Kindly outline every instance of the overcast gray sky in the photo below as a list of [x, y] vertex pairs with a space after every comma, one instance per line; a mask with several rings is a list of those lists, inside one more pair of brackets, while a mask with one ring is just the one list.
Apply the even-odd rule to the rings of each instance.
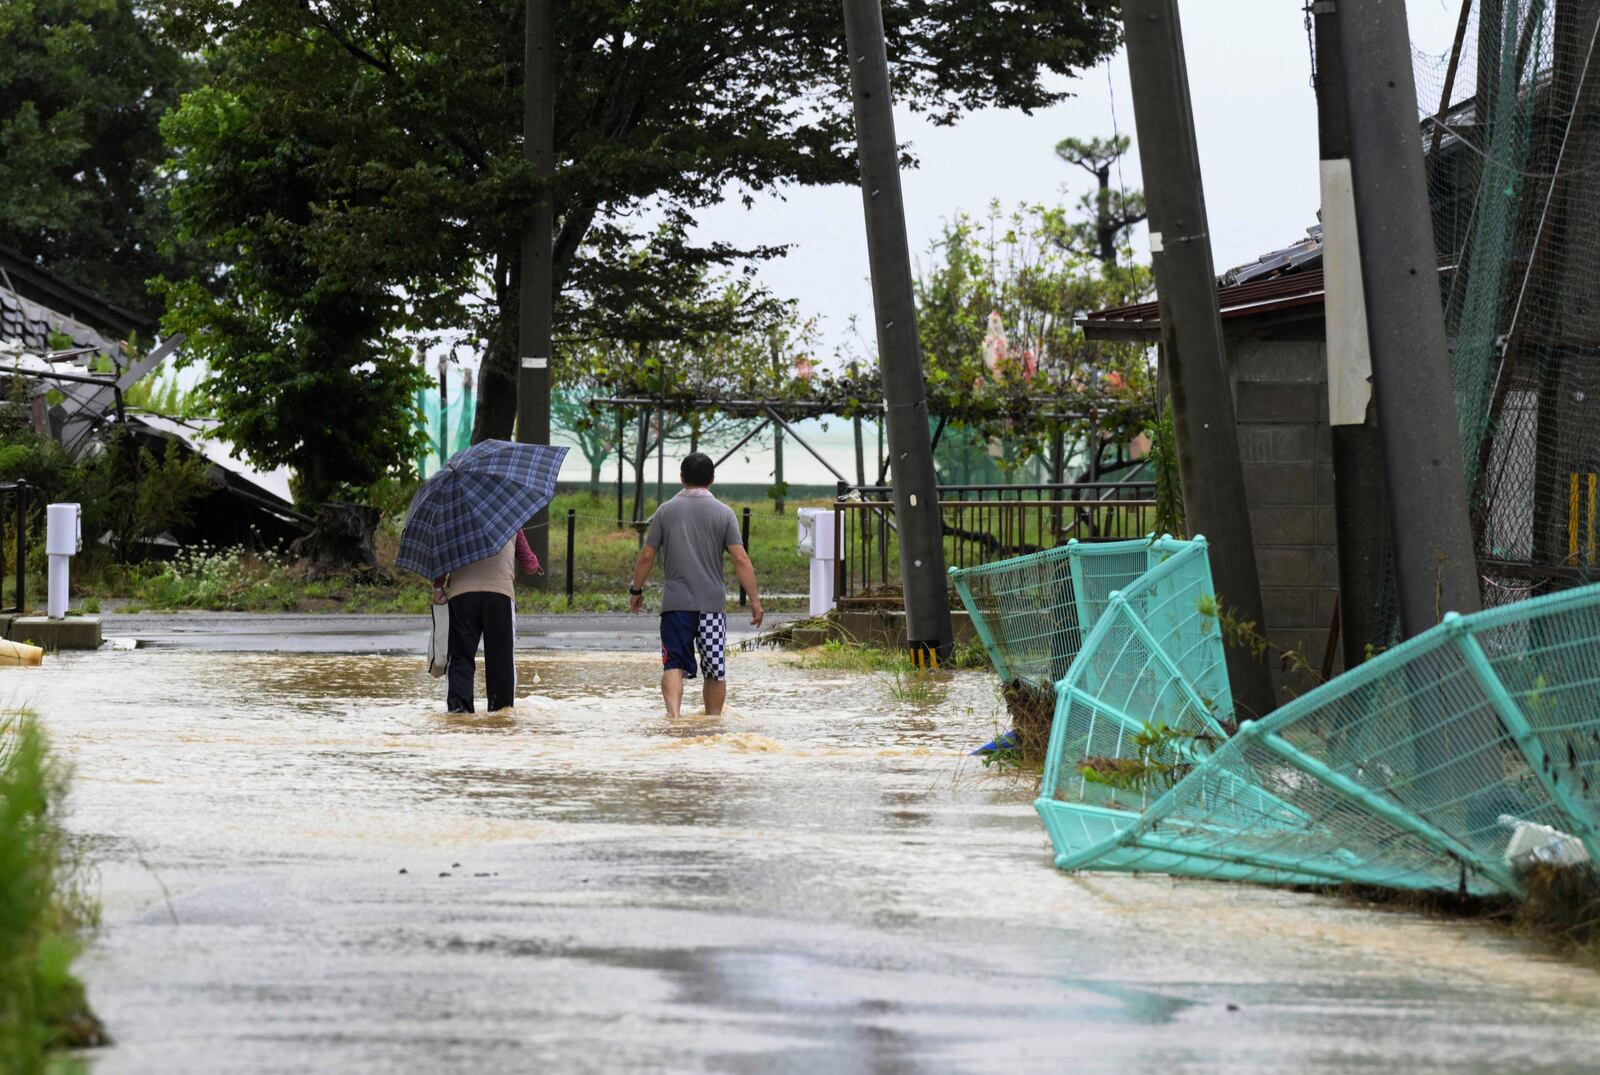
[[[1194, 111], [1216, 264], [1219, 271], [1300, 239], [1315, 220], [1319, 202], [1315, 110], [1302, 0], [1183, 0], [1181, 6]], [[935, 128], [902, 111], [897, 132], [920, 159], [920, 167], [904, 176], [908, 228], [914, 256], [922, 257], [944, 220], [957, 210], [981, 213], [990, 200], [1056, 203], [1070, 185], [1069, 202], [1086, 189], [1088, 176], [1059, 162], [1052, 149], [1061, 138], [1133, 134], [1133, 111], [1124, 55], [1068, 83], [1074, 98], [1032, 116], [998, 110], [970, 115], [954, 128]], [[825, 353], [847, 338], [850, 315], [860, 317], [862, 332], [871, 335], [870, 300], [860, 194], [854, 187], [789, 191], [786, 202], [763, 197], [749, 210], [730, 202], [704, 215], [702, 235], [753, 243], [793, 244], [788, 257], [763, 265], [762, 277], [778, 294], [798, 300], [802, 316], [821, 315]], [[1415, 48], [1435, 54], [1449, 50], [1460, 0], [1406, 0]], [[1136, 144], [1124, 170], [1128, 186], [1140, 186]], [[1135, 242], [1140, 258], [1148, 260], [1147, 239], [1141, 232]]]

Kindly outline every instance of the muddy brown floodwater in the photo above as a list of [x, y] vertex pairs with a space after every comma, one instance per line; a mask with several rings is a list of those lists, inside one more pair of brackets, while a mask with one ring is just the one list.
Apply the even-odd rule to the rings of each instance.
[[36, 707], [75, 773], [69, 820], [95, 861], [105, 925], [84, 965], [93, 1001], [119, 1043], [94, 1057], [95, 1073], [616, 1071], [995, 1072], [1594, 1071], [1600, 1063], [1600, 978], [1482, 926], [1363, 909], [1325, 898], [1243, 885], [1055, 872], [1025, 784], [987, 773], [964, 754], [995, 731], [997, 695], [985, 675], [956, 675], [934, 705], [897, 702], [890, 679], [799, 668], [781, 654], [735, 655], [729, 714], [669, 721], [659, 714], [649, 653], [518, 655], [527, 697], [511, 716], [447, 717], [417, 658], [139, 650], [54, 658], [43, 671], [0, 679], [0, 700]]

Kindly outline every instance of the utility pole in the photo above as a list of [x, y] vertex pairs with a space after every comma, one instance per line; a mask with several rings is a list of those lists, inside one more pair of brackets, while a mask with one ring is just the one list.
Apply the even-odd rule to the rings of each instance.
[[[1213, 580], [1221, 599], [1242, 620], [1266, 629], [1236, 430], [1232, 394], [1217, 303], [1217, 292], [1176, 0], [1124, 0], [1122, 8], [1158, 298], [1165, 372], [1169, 382], [1188, 530], [1207, 537]], [[1230, 646], [1226, 655], [1233, 699], [1242, 720], [1262, 716], [1275, 707], [1269, 667], [1241, 646]], [[1098, 458], [1098, 444], [1091, 442], [1091, 460]]]
[[1348, 116], [1361, 118], [1350, 124], [1351, 165], [1370, 350], [1375, 386], [1402, 633], [1407, 639], [1435, 625], [1445, 611], [1474, 612], [1480, 607], [1479, 582], [1447, 349], [1431, 214], [1426, 189], [1407, 21], [1403, 5], [1389, 0], [1338, 0], [1336, 15]]
[[[553, 0], [527, 0], [525, 14], [524, 155], [542, 186], [521, 239], [519, 314], [520, 355], [517, 402], [517, 438], [521, 443], [548, 444], [550, 439], [550, 396], [554, 289], [552, 256], [553, 200], [550, 184], [554, 168], [554, 37]], [[541, 564], [549, 561], [549, 513], [546, 507], [533, 519], [526, 535]], [[543, 588], [547, 574], [533, 577], [534, 585]]]
[[1350, 167], [1349, 134], [1334, 0], [1318, 0], [1312, 6], [1315, 28], [1316, 92], [1321, 183], [1328, 406], [1331, 431], [1339, 573], [1339, 619], [1346, 670], [1364, 661], [1367, 647], [1384, 643], [1380, 606], [1388, 537], [1384, 517], [1383, 452], [1372, 399], [1371, 364]]
[[[784, 431], [781, 425], [774, 423], [772, 427], [774, 439], [773, 455], [774, 465], [774, 511], [781, 516], [785, 511], [784, 446]], [[770, 343], [770, 357], [776, 380], [782, 378], [783, 370], [777, 340], [774, 338]]]
[[938, 501], [921, 353], [916, 318], [881, 9], [879, 0], [842, 0], [859, 157], [876, 330], [885, 403], [908, 643], [919, 661], [930, 655], [947, 661], [952, 647], [952, 628], [943, 543], [942, 517]]
[[[856, 482], [858, 488], [866, 486], [866, 474], [862, 418], [858, 407], [852, 418], [853, 433], [856, 468]], [[858, 381], [859, 377], [859, 365], [853, 361], [850, 366], [850, 375], [853, 382]], [[861, 512], [865, 521], [865, 514]]]
[[438, 451], [441, 470], [449, 458], [448, 411], [449, 388], [448, 383], [448, 358], [442, 355], [438, 361], [439, 405], [440, 409], [438, 427]]

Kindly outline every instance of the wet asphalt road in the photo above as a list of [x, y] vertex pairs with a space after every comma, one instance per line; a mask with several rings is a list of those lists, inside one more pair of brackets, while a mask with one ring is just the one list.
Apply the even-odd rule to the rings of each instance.
[[[104, 637], [137, 640], [141, 646], [221, 652], [256, 652], [397, 655], [423, 652], [429, 624], [427, 617], [402, 614], [283, 613], [279, 614], [212, 612], [145, 613], [102, 615]], [[519, 650], [596, 651], [654, 650], [659, 647], [658, 620], [655, 614], [601, 613], [518, 616], [517, 643]], [[739, 641], [756, 635], [747, 615], [735, 610], [728, 615], [730, 640]], [[794, 613], [767, 613], [763, 630], [802, 618]]]
[[913, 698], [891, 678], [809, 669], [770, 651], [733, 656], [729, 713], [669, 721], [659, 712], [648, 633], [634, 650], [529, 652], [518, 657], [525, 697], [511, 715], [449, 717], [416, 656], [239, 652], [174, 647], [65, 656], [5, 680], [14, 702], [34, 705], [75, 774], [69, 821], [95, 865], [105, 925], [84, 966], [92, 997], [119, 1044], [95, 1057], [94, 1072], [1022, 1072], [1583, 1072], [1600, 1056], [1600, 978], [1479, 925], [1384, 913], [1313, 895], [1161, 878], [1058, 874], [1030, 807], [1031, 783], [987, 772], [966, 756], [1001, 720], [989, 678], [962, 673]]

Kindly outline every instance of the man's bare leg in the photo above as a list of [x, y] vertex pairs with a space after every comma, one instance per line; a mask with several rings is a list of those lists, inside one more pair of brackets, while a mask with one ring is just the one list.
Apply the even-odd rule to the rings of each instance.
[[703, 695], [706, 714], [710, 716], [720, 716], [724, 706], [726, 695], [726, 680], [706, 678], [703, 685]]
[[668, 669], [663, 672], [661, 687], [667, 711], [667, 715], [672, 718], [680, 717], [681, 702], [683, 690], [683, 671], [679, 669]]

